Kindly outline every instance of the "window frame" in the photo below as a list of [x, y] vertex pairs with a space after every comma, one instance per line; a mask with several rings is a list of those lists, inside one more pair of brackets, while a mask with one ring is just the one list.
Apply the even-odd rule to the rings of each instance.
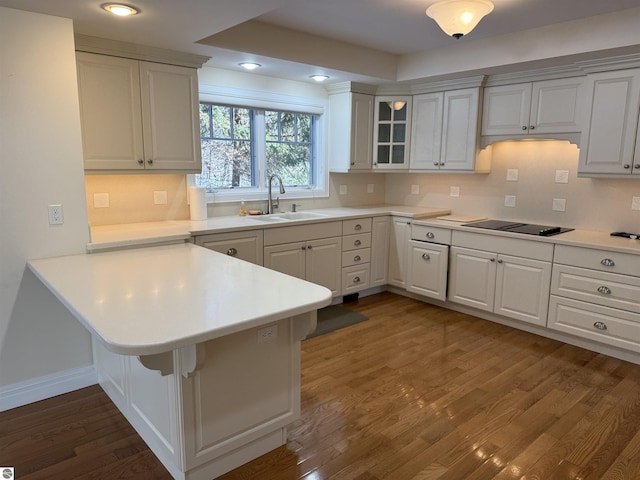
[[[207, 103], [258, 110], [266, 110], [316, 115], [313, 135], [316, 139], [312, 156], [315, 160], [313, 167], [314, 171], [312, 176], [316, 181], [316, 185], [312, 187], [286, 187], [286, 192], [281, 198], [287, 200], [306, 198], [329, 197], [329, 177], [328, 160], [326, 156], [327, 130], [326, 120], [328, 108], [328, 101], [323, 99], [302, 97], [206, 84], [200, 84], [200, 103]], [[253, 188], [224, 189], [206, 193], [206, 203], [234, 203], [242, 201], [266, 201], [267, 196], [266, 159], [266, 142], [259, 141], [255, 143], [256, 180], [257, 186]], [[261, 125], [252, 133], [258, 138], [264, 138], [264, 132]], [[195, 186], [195, 173], [187, 177], [188, 186]]]

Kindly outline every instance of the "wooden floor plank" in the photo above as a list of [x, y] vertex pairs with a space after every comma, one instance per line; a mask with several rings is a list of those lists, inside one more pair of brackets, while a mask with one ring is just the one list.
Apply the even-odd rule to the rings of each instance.
[[[220, 480], [463, 480], [640, 479], [640, 366], [387, 292], [344, 305], [369, 317], [365, 322], [302, 342], [302, 417], [290, 426], [287, 444], [225, 475]], [[172, 478], [98, 386], [94, 386], [0, 414], [0, 463], [16, 467], [17, 479], [167, 479]]]

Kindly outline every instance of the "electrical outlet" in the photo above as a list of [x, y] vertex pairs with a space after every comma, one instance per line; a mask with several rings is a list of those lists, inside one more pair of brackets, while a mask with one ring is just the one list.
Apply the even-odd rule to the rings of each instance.
[[374, 193], [374, 184], [367, 184], [367, 193]]
[[515, 207], [516, 205], [516, 196], [512, 195], [505, 195], [504, 200], [504, 206], [507, 207]]
[[270, 325], [265, 327], [258, 330], [258, 343], [275, 340], [278, 335], [278, 327], [275, 323], [274, 325]]
[[518, 177], [519, 173], [518, 169], [507, 169], [507, 173], [506, 180], [509, 181], [518, 181]]
[[339, 194], [342, 195], [346, 195], [347, 193], [347, 185], [340, 185], [339, 188]]
[[556, 170], [555, 173], [555, 183], [562, 183], [564, 184], [569, 183], [569, 171], [567, 170]]
[[110, 200], [109, 193], [94, 193], [93, 198], [94, 208], [108, 208], [110, 205]]
[[153, 192], [154, 198], [154, 204], [159, 205], [166, 205], [168, 202], [167, 191], [155, 191]]
[[63, 216], [63, 210], [62, 205], [59, 204], [55, 205], [48, 205], [48, 211], [49, 225], [61, 225], [64, 223]]
[[632, 202], [631, 209], [634, 210], [640, 210], [640, 197], [638, 197], [634, 196], [633, 198], [632, 196]]
[[566, 199], [558, 198], [554, 198], [552, 204], [552, 209], [553, 211], [557, 211], [564, 212], [566, 208]]
[[411, 194], [412, 194], [416, 195], [420, 193], [420, 186], [418, 185], [412, 184], [411, 187]]
[[460, 188], [456, 186], [451, 186], [450, 189], [450, 196], [453, 197], [459, 197], [460, 195]]

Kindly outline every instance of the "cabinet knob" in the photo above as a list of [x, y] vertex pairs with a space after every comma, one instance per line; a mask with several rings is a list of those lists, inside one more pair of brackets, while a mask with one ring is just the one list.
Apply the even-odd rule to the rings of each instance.
[[150, 166], [151, 165], [153, 164], [153, 159], [148, 159], [147, 162]]
[[359, 240], [355, 240], [354, 243], [355, 246], [360, 246], [362, 242]]
[[361, 281], [360, 277], [356, 276], [355, 278], [354, 276], [353, 283], [359, 283]]
[[227, 250], [226, 254], [230, 256], [234, 256], [237, 255], [238, 252], [236, 248], [232, 247]]
[[431, 232], [428, 232], [426, 235], [427, 238], [432, 239], [436, 236]]
[[640, 169], [640, 164], [635, 164], [634, 167], [636, 169]]
[[361, 259], [362, 258], [358, 255], [357, 254], [354, 258], [354, 261], [359, 262]]
[[143, 165], [144, 163], [143, 159], [138, 159], [137, 163], [140, 165]]
[[430, 255], [426, 253], [423, 253], [422, 256], [423, 259], [426, 260], [430, 260]]
[[629, 169], [631, 168], [630, 164], [624, 164], [623, 167], [625, 169]]
[[494, 258], [490, 258], [490, 262], [494, 262], [497, 260]]
[[527, 130], [527, 126], [522, 126], [522, 130], [525, 131]]
[[615, 264], [614, 260], [607, 258], [605, 258], [601, 260], [600, 264], [607, 267], [611, 267], [615, 266]]
[[603, 330], [603, 331], [608, 329], [605, 323], [600, 321], [596, 321], [593, 325], [596, 329]]
[[303, 245], [301, 248], [303, 250], [305, 250], [307, 247]]
[[502, 261], [504, 260], [500, 259], [496, 261], [498, 262], [497, 263], [501, 264], [504, 262]]
[[312, 245], [308, 245], [310, 246], [307, 246], [307, 249], [311, 250], [312, 249]]
[[356, 224], [354, 227], [354, 230], [358, 231], [362, 229], [362, 226], [360, 224]]
[[536, 129], [535, 128], [535, 126], [534, 125], [530, 125], [529, 129], [532, 130]]
[[602, 286], [598, 287], [597, 291], [600, 293], [608, 295], [612, 293], [611, 289], [605, 286]]
[[440, 166], [444, 166], [446, 164], [444, 162], [440, 162], [439, 164]]
[[352, 166], [355, 165], [355, 162], [350, 162], [351, 167]]
[[439, 166], [439, 162], [434, 162], [434, 166]]

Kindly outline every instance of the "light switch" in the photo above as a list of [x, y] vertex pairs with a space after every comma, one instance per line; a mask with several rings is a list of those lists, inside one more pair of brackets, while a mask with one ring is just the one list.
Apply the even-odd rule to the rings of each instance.
[[346, 195], [347, 193], [347, 185], [340, 185], [339, 188], [339, 194], [342, 195]]
[[93, 198], [94, 209], [95, 208], [108, 208], [110, 205], [110, 200], [109, 193], [94, 193]]
[[567, 170], [556, 170], [555, 173], [555, 183], [565, 183], [565, 184], [569, 182], [569, 171]]
[[507, 169], [507, 175], [506, 180], [509, 181], [518, 181], [518, 177], [519, 173], [518, 169]]
[[640, 197], [638, 197], [634, 196], [633, 198], [632, 196], [632, 202], [631, 209], [634, 210], [640, 210]]
[[552, 210], [555, 211], [559, 211], [564, 212], [566, 208], [566, 199], [556, 198], [554, 198], [553, 201], [552, 206]]
[[159, 205], [166, 205], [168, 202], [167, 191], [155, 191], [153, 192], [154, 198], [154, 204]]
[[504, 206], [507, 207], [515, 207], [516, 205], [516, 196], [512, 195], [505, 195], [504, 200]]
[[367, 184], [367, 193], [374, 193], [374, 184]]
[[412, 194], [416, 195], [420, 193], [420, 186], [418, 185], [411, 185], [411, 194]]
[[460, 188], [457, 186], [451, 186], [450, 189], [450, 196], [453, 197], [459, 197], [460, 195]]

